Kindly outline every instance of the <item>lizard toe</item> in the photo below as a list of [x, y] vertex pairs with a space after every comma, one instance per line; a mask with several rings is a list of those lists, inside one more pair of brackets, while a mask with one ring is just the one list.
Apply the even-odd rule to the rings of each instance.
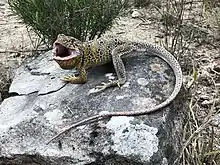
[[66, 82], [69, 82], [73, 80], [74, 78], [75, 80], [75, 76], [73, 75], [68, 75], [70, 76], [65, 76], [62, 80]]
[[103, 89], [103, 90], [108, 86], [104, 85], [99, 85], [94, 88], [96, 89]]
[[118, 82], [117, 81], [117, 85], [120, 89], [121, 86], [122, 85]]

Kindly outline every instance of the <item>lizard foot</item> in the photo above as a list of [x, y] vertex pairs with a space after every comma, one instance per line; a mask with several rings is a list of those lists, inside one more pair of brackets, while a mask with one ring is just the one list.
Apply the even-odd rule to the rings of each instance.
[[62, 80], [65, 82], [71, 82], [69, 83], [74, 82], [75, 78], [76, 79], [75, 75], [68, 75], [70, 76], [65, 76]]
[[109, 82], [105, 83], [107, 82], [102, 82], [101, 85], [96, 86], [95, 89], [96, 92], [100, 92], [106, 89], [106, 88], [110, 88], [109, 87], [118, 85], [120, 88], [120, 84], [116, 81], [109, 80]]
[[62, 80], [65, 82], [75, 84], [82, 84], [86, 82], [86, 79], [81, 78], [83, 77], [77, 76], [77, 77], [74, 75], [68, 75], [70, 76], [65, 76]]

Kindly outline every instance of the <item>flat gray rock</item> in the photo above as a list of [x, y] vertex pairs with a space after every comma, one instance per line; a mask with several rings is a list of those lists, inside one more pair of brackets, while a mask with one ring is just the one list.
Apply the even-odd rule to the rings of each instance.
[[182, 116], [184, 112], [184, 97], [178, 96], [171, 105], [153, 114], [137, 117], [114, 117], [109, 120], [100, 121], [92, 124], [79, 127], [63, 135], [46, 146], [47, 141], [65, 128], [75, 122], [90, 116], [105, 112], [124, 111], [139, 111], [156, 105], [164, 101], [171, 93], [174, 87], [174, 74], [168, 65], [158, 57], [141, 54], [134, 54], [124, 60], [127, 73], [127, 81], [121, 88], [117, 87], [107, 89], [103, 92], [99, 93], [93, 93], [94, 87], [104, 81], [115, 78], [114, 70], [111, 64], [104, 66], [93, 68], [88, 72], [88, 82], [85, 84], [67, 84], [61, 81], [62, 76], [78, 73], [74, 70], [62, 70], [52, 59], [52, 53], [49, 51], [19, 68], [10, 88], [10, 92], [17, 95], [4, 100], [0, 107], [0, 164], [26, 165], [35, 164], [70, 165], [74, 164], [79, 165], [102, 165], [106, 164], [141, 165], [150, 165], [173, 164], [181, 146], [181, 136], [183, 120]]

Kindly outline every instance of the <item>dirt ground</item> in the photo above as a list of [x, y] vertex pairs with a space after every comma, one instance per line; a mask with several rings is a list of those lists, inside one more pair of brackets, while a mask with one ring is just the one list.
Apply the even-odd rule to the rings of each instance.
[[[190, 103], [190, 108], [198, 119], [196, 119], [199, 126], [211, 111], [218, 111], [220, 108], [220, 98], [219, 94], [220, 82], [220, 70], [219, 39], [212, 37], [204, 42], [191, 44], [193, 45], [189, 48], [194, 51], [192, 51], [179, 58], [180, 63], [182, 67], [184, 76], [184, 88], [192, 93], [189, 99]], [[29, 38], [28, 33], [24, 25], [14, 16], [12, 14], [7, 5], [6, 0], [0, 0], [0, 61], [4, 66], [8, 66], [11, 68], [15, 68], [19, 66], [24, 58], [28, 54], [17, 52], [23, 50], [31, 50], [33, 47]], [[165, 29], [159, 28], [154, 24], [155, 20], [150, 20], [146, 19], [151, 15], [145, 10], [138, 10], [137, 15], [140, 19], [135, 17], [133, 10], [127, 18], [121, 18], [118, 25], [109, 32], [122, 35], [125, 35], [130, 38], [135, 37], [139, 39], [146, 40], [159, 44], [161, 40], [160, 33]], [[208, 127], [214, 128], [216, 138], [215, 147], [220, 149], [219, 132], [220, 118], [218, 114]], [[196, 68], [197, 78], [193, 83], [193, 68]], [[211, 32], [209, 36], [212, 36]], [[190, 87], [190, 89], [186, 89]]]
[[0, 41], [0, 62], [7, 63], [5, 62], [10, 62], [9, 66], [17, 66], [21, 61], [22, 55], [19, 53], [16, 52], [20, 50], [25, 50], [33, 48], [30, 41], [25, 25], [21, 24], [21, 21], [17, 19], [17, 17], [12, 15], [12, 12], [11, 12], [7, 3], [6, 4], [7, 0], [0, 0], [0, 36], [1, 34]]

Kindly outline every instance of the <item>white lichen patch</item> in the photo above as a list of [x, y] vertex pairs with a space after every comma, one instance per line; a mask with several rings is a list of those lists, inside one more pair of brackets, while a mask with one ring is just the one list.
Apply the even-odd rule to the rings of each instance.
[[130, 82], [127, 81], [123, 86], [122, 84], [122, 88], [125, 88], [130, 86]]
[[137, 99], [133, 99], [131, 100], [132, 102], [135, 106], [137, 111], [139, 110], [143, 110], [143, 107], [148, 108], [150, 108], [156, 105], [155, 100], [151, 98], [140, 97]]
[[168, 165], [168, 161], [167, 158], [164, 157], [162, 161], [162, 164], [160, 165]]
[[162, 68], [160, 64], [151, 64], [150, 67], [152, 71], [159, 72], [163, 69], [160, 68]]
[[116, 99], [119, 100], [123, 99], [128, 96], [124, 95], [122, 96], [116, 96]]
[[44, 114], [44, 115], [48, 121], [52, 124], [61, 124], [62, 122], [63, 115], [64, 115], [60, 110], [56, 109], [52, 111], [50, 111], [48, 112]]
[[114, 80], [115, 79], [115, 75], [114, 77], [113, 73], [109, 73], [105, 74], [105, 76], [106, 77], [110, 80]]
[[138, 84], [142, 86], [144, 86], [148, 85], [149, 81], [147, 79], [143, 78], [138, 78], [137, 81]]
[[141, 162], [145, 162], [149, 161], [153, 154], [157, 152], [158, 150], [158, 139], [156, 135], [157, 131], [158, 132], [157, 128], [151, 127], [147, 125], [142, 123], [140, 124], [132, 124], [129, 122], [135, 118], [131, 117], [126, 117], [123, 116], [119, 117], [112, 117], [110, 121], [107, 123], [106, 127], [114, 132], [112, 135], [113, 144], [112, 149], [118, 154], [122, 156], [135, 158], [136, 159], [140, 159]]

